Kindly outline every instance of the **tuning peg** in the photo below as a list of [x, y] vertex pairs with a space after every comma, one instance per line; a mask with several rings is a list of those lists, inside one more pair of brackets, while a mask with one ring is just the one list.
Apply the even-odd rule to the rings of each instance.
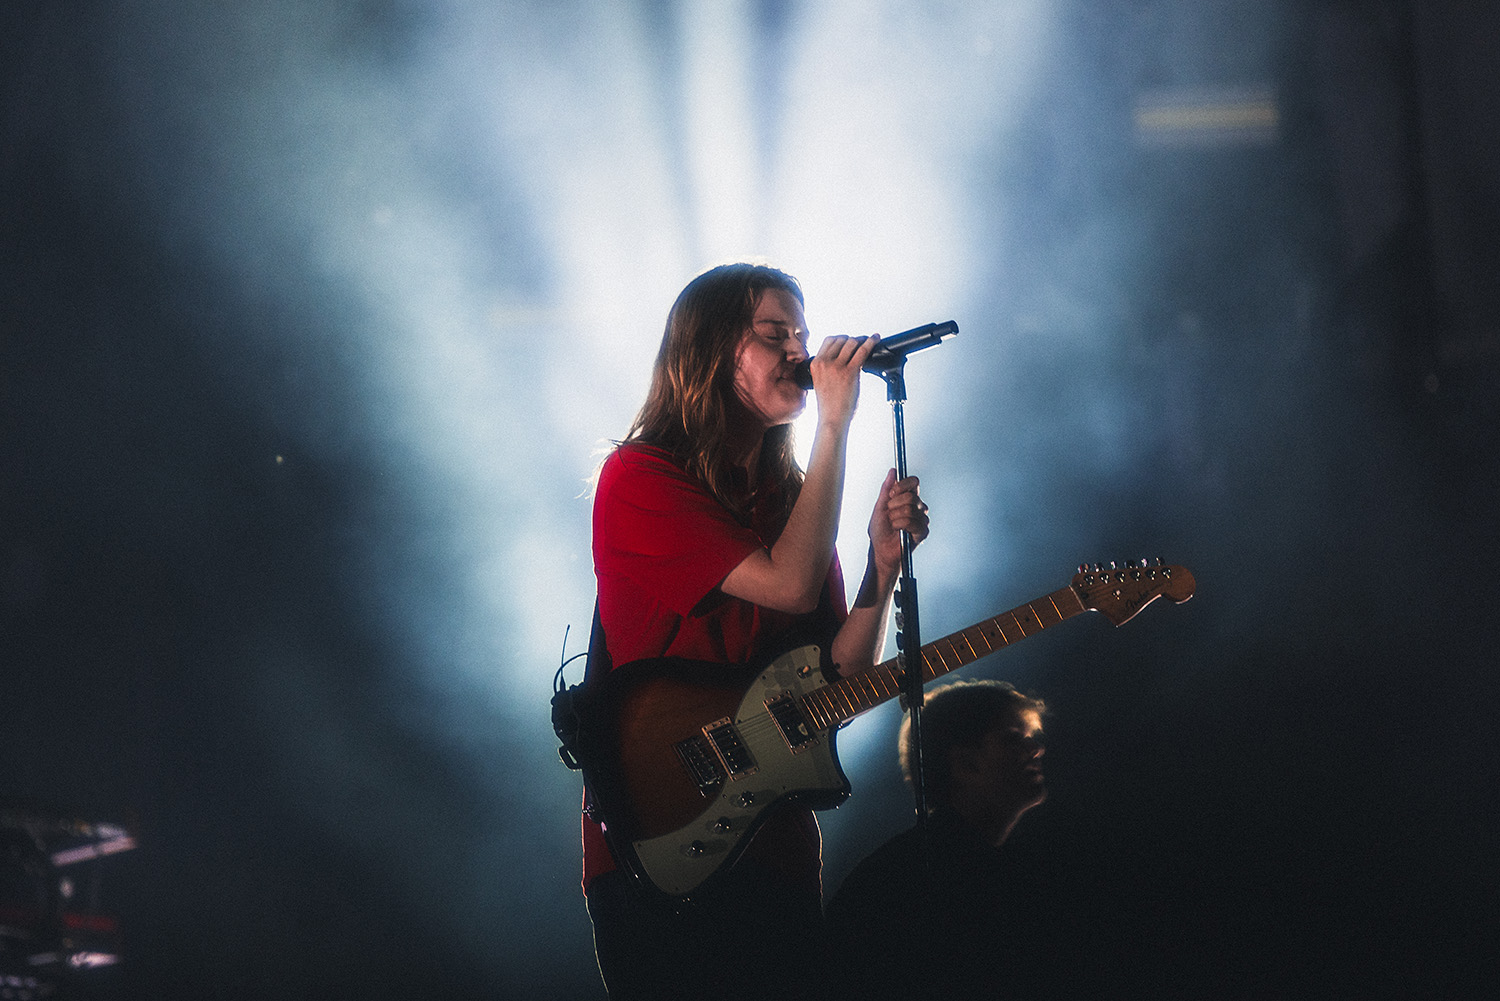
[[1109, 570], [1113, 571], [1119, 568], [1116, 561], [1110, 561], [1109, 566]]
[[1089, 566], [1086, 562], [1078, 566], [1078, 574], [1087, 573], [1089, 570]]

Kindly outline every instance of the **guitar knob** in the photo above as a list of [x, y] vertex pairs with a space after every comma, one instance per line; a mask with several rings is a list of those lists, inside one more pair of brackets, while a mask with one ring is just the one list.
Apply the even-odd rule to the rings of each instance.
[[753, 805], [755, 801], [755, 796], [753, 792], [748, 791], [741, 794], [738, 798], [737, 802], [742, 807], [749, 807]]
[[686, 846], [684, 850], [687, 855], [694, 857], [699, 857], [706, 854], [707, 849], [702, 841], [694, 841]]
[[731, 820], [727, 817], [719, 817], [713, 825], [714, 832], [724, 833], [730, 831], [732, 826]]

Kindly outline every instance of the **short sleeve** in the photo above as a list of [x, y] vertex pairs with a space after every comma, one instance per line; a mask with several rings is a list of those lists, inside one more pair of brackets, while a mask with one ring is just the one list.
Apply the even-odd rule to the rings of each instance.
[[700, 482], [654, 451], [638, 448], [617, 450], [601, 470], [595, 504], [594, 529], [596, 566], [650, 595], [670, 612], [685, 618], [738, 564], [764, 544], [750, 528], [740, 525]]
[[642, 449], [617, 450], [604, 464], [594, 503], [595, 562], [651, 595], [674, 614], [684, 617], [762, 543], [753, 531], [736, 521], [700, 482], [654, 452]]

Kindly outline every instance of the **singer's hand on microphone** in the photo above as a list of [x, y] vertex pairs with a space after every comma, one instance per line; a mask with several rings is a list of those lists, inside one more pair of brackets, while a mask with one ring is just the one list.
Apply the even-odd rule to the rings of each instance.
[[879, 341], [878, 335], [866, 338], [853, 338], [837, 334], [826, 339], [810, 363], [820, 423], [846, 430], [857, 406], [861, 370]]

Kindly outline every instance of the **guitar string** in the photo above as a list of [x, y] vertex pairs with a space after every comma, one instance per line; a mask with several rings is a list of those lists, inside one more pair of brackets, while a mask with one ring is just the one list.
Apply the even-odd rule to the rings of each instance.
[[[1084, 603], [1072, 586], [1039, 599], [1050, 614], [1044, 614], [1031, 602], [925, 645], [919, 650], [924, 684], [1015, 642], [1006, 632], [1002, 619], [1009, 618], [1020, 638], [1025, 638], [1097, 605]], [[795, 701], [819, 730], [827, 730], [895, 696], [901, 688], [899, 673], [886, 662], [865, 672], [838, 680], [804, 693]], [[736, 729], [742, 734], [758, 739], [764, 731], [780, 729], [780, 724], [767, 706], [765, 711], [736, 723]], [[1065, 590], [1074, 600], [1065, 613], [1056, 601]], [[982, 654], [974, 645], [975, 636], [986, 648]], [[961, 640], [968, 649], [968, 656], [959, 648], [957, 640]], [[948, 646], [948, 656], [944, 655], [941, 644]], [[949, 667], [949, 656], [956, 662]], [[860, 687], [868, 688], [868, 696]]]
[[[826, 729], [895, 696], [900, 690], [900, 683], [893, 669], [878, 666], [871, 670], [839, 680], [807, 693], [801, 699], [818, 729]], [[970, 662], [962, 657], [951, 637], [945, 637], [923, 648], [924, 674], [930, 680]], [[740, 728], [748, 734], [757, 735], [763, 730], [777, 725], [770, 712], [766, 711], [744, 721]], [[959, 663], [950, 668], [937, 644], [948, 642], [951, 654]], [[934, 658], [944, 671], [937, 671], [933, 665]], [[868, 694], [860, 691], [861, 687], [868, 688]]]
[[[1045, 616], [1037, 610], [1035, 602], [1028, 603], [926, 645], [922, 649], [924, 683], [956, 670], [981, 657], [1013, 643], [1000, 620], [1009, 617], [1021, 639], [1068, 618], [1057, 605], [1052, 594], [1045, 597], [1052, 616]], [[829, 729], [895, 696], [901, 686], [895, 670], [879, 664], [872, 670], [841, 679], [805, 693], [800, 700], [804, 710], [820, 730]], [[768, 709], [740, 722], [739, 730], [757, 737], [762, 731], [780, 727]], [[982, 653], [975, 648], [971, 633], [975, 633], [987, 649]], [[988, 625], [999, 638], [998, 646], [986, 632]], [[956, 643], [960, 638], [968, 649], [967, 658]], [[869, 688], [868, 696], [859, 691], [862, 685]], [[948, 646], [947, 656], [941, 648], [942, 643]], [[957, 662], [949, 667], [949, 658]]]
[[[1032, 623], [1034, 632], [1067, 618], [1048, 596], [1056, 620], [1048, 623], [1031, 603], [937, 640], [923, 648], [924, 680], [931, 680], [960, 668], [1011, 643], [999, 620], [1009, 615], [1022, 638], [1029, 635], [1025, 623]], [[899, 682], [893, 669], [878, 666], [870, 671], [842, 679], [805, 694], [803, 701], [818, 727], [825, 729], [892, 697], [899, 691]], [[998, 646], [986, 632], [986, 626], [992, 627], [999, 640]], [[869, 687], [872, 699], [858, 691], [861, 685]], [[986, 649], [982, 652], [975, 647], [975, 637]], [[968, 648], [968, 656], [958, 645], [958, 639]], [[1029, 613], [1024, 620], [1019, 615], [1023, 610]], [[934, 659], [941, 670], [934, 667]]]

